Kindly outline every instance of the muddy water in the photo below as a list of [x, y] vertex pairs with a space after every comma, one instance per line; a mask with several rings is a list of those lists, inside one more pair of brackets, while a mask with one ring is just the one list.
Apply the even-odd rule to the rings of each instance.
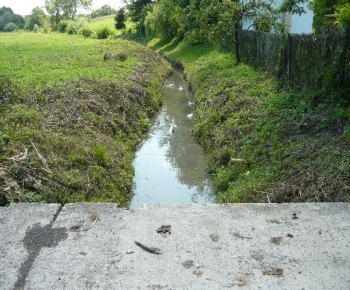
[[[130, 208], [137, 208], [146, 203], [211, 203], [215, 202], [214, 191], [214, 187], [212, 179], [205, 171], [206, 161], [203, 151], [192, 135], [191, 129], [194, 124], [190, 114], [193, 114], [193, 107], [186, 82], [182, 78], [180, 73], [175, 71], [173, 76], [168, 79], [165, 85], [164, 100], [164, 104], [150, 131], [148, 138], [142, 145], [136, 155], [134, 162], [135, 175], [134, 180], [134, 196], [131, 203]], [[176, 126], [172, 126], [173, 120]]]

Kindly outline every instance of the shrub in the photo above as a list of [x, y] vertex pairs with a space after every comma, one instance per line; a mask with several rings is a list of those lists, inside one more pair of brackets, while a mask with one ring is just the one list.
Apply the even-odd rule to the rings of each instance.
[[96, 144], [92, 149], [94, 158], [96, 159], [98, 165], [103, 166], [101, 167], [105, 167], [107, 166], [109, 162], [109, 158], [107, 153], [107, 149], [105, 146], [98, 144]]
[[47, 23], [45, 23], [41, 30], [41, 32], [45, 33], [49, 33], [51, 30], [51, 28], [49, 24]]
[[84, 27], [79, 30], [79, 34], [81, 34], [85, 37], [87, 38], [91, 38], [94, 34], [94, 32], [90, 27], [86, 26]]
[[78, 18], [75, 18], [74, 21], [69, 22], [67, 26], [66, 31], [69, 34], [77, 34], [79, 30], [83, 28], [88, 26], [88, 23], [86, 19], [82, 17]]
[[350, 27], [350, 4], [346, 4], [340, 11], [339, 20], [340, 25], [343, 27]]
[[7, 23], [4, 28], [4, 30], [9, 32], [18, 30], [18, 27], [15, 23], [11, 22], [9, 23]]
[[36, 33], [40, 32], [40, 27], [36, 24], [34, 24], [33, 31]]
[[60, 20], [58, 27], [58, 31], [61, 33], [65, 33], [67, 29], [67, 27], [69, 23], [68, 21], [62, 20], [61, 22]]
[[97, 32], [97, 38], [100, 39], [106, 39], [111, 35], [113, 35], [113, 31], [108, 28], [109, 27], [104, 27], [104, 28], [98, 31]]

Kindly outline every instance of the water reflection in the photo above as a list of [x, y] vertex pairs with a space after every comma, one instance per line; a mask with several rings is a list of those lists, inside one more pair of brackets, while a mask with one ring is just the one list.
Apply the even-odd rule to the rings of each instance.
[[[215, 202], [213, 183], [211, 177], [205, 172], [205, 157], [202, 149], [196, 142], [191, 133], [193, 122], [189, 115], [193, 113], [187, 85], [180, 73], [174, 72], [173, 76], [169, 78], [165, 85], [164, 105], [151, 130], [148, 138], [137, 153], [134, 162], [135, 173], [134, 182], [134, 196], [130, 208], [142, 207], [143, 203], [188, 203], [192, 202], [205, 203], [211, 203]], [[172, 129], [172, 123], [174, 119], [176, 126], [174, 132]]]

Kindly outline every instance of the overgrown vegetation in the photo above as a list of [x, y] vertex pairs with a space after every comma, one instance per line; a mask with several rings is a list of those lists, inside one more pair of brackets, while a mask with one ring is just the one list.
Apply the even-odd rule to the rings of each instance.
[[107, 201], [126, 206], [130, 203], [133, 173], [132, 161], [135, 148], [151, 124], [151, 119], [162, 103], [163, 82], [170, 69], [161, 57], [139, 45], [125, 41], [111, 40], [94, 40], [62, 34], [39, 34], [34, 37], [30, 34], [0, 34], [1, 48], [0, 60], [3, 65], [0, 72], [0, 174], [0, 199], [2, 204], [15, 201], [48, 202]]
[[234, 67], [235, 55], [204, 44], [192, 45], [179, 42], [167, 42], [154, 40], [148, 45], [163, 54], [175, 64], [184, 68], [195, 97], [195, 113], [196, 123], [194, 132], [208, 156], [208, 169], [212, 174], [218, 189], [218, 202], [287, 202], [350, 201], [350, 165], [348, 161], [350, 156], [350, 108], [348, 103], [322, 96], [322, 89], [318, 92], [303, 91], [287, 92], [279, 91], [275, 82], [261, 71], [243, 64]]

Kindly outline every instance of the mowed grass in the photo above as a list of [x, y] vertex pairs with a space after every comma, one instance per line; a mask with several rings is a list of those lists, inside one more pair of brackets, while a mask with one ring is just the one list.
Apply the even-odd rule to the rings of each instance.
[[[92, 19], [89, 23], [89, 26], [92, 30], [97, 31], [98, 31], [106, 27], [115, 32], [115, 35], [118, 36], [122, 34], [122, 31], [120, 30], [116, 30], [115, 25], [115, 21], [114, 19], [115, 15], [110, 15], [112, 16], [108, 16], [96, 19]], [[126, 26], [125, 31], [133, 30], [135, 25], [135, 24], [129, 21], [125, 22]]]
[[113, 202], [125, 207], [130, 203], [134, 172], [132, 164], [135, 149], [150, 126], [152, 118], [162, 104], [163, 84], [170, 70], [169, 64], [161, 57], [141, 45], [124, 40], [112, 39], [103, 40], [85, 39], [79, 35], [27, 33], [2, 33], [0, 39], [0, 205], [5, 205], [11, 202], [52, 202], [59, 203], [91, 201], [98, 202]]
[[132, 69], [138, 61], [137, 57], [129, 53], [127, 60], [116, 65], [114, 62], [104, 62], [104, 54], [115, 54], [122, 53], [126, 51], [132, 51], [132, 43], [124, 42], [120, 46], [120, 41], [112, 39], [103, 40], [91, 39], [86, 39], [77, 35], [57, 34], [12, 33], [0, 33], [0, 57], [1, 69], [0, 73], [8, 76], [25, 87], [37, 87], [69, 80], [75, 80], [83, 77], [85, 78], [99, 80], [122, 80]]
[[[291, 92], [279, 90], [275, 81], [263, 72], [245, 64], [235, 65], [235, 55], [204, 44], [191, 45], [174, 40], [168, 41], [153, 39], [148, 45], [178, 66], [183, 67], [195, 98], [195, 125], [193, 132], [206, 152], [208, 169], [212, 174], [217, 187], [219, 202], [326, 202], [334, 201], [341, 202], [350, 201], [350, 107], [337, 103], [330, 104], [325, 95], [322, 100], [315, 104], [313, 100], [314, 92]], [[242, 158], [244, 162], [236, 161]]]
[[107, 16], [95, 19], [91, 19], [91, 20], [89, 23], [89, 27], [94, 30], [96, 31], [105, 27], [106, 27], [112, 30], [115, 30], [115, 21], [114, 19], [115, 15], [109, 15], [111, 16]]

